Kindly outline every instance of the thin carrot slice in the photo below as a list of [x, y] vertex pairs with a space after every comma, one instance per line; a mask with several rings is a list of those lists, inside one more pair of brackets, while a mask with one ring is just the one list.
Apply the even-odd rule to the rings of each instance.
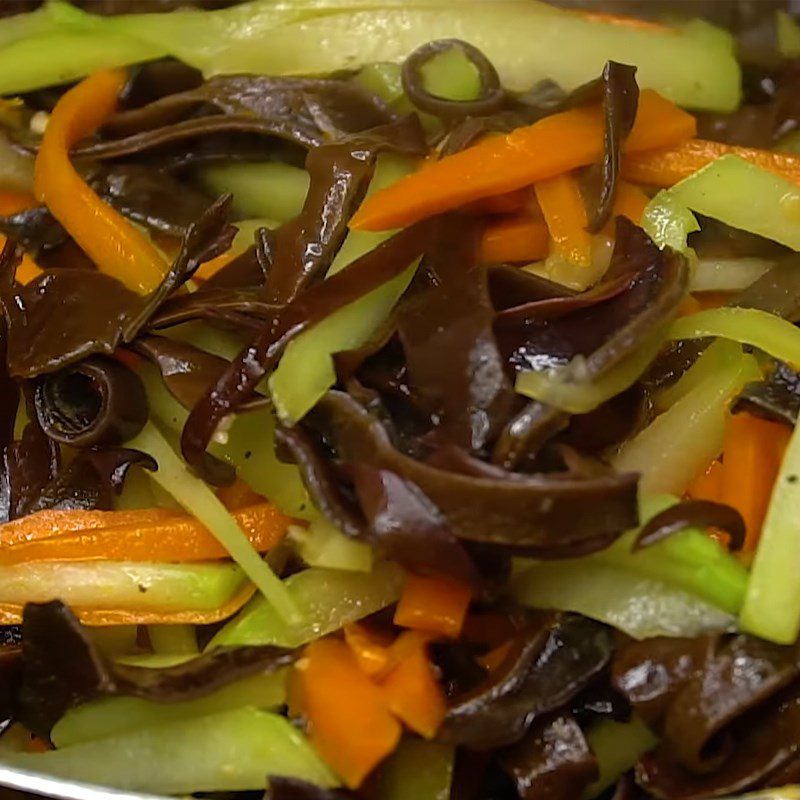
[[624, 216], [635, 224], [639, 225], [645, 210], [650, 201], [649, 197], [640, 187], [625, 181], [619, 181], [617, 187], [613, 210], [613, 217]]
[[624, 15], [619, 15], [610, 13], [591, 10], [575, 9], [565, 9], [565, 12], [578, 16], [590, 22], [598, 22], [641, 30], [649, 30], [662, 33], [669, 32], [676, 32], [670, 26], [657, 22]]
[[34, 193], [38, 200], [46, 204], [53, 215], [100, 269], [117, 278], [132, 290], [147, 294], [158, 286], [166, 270], [165, 261], [154, 245], [118, 212], [104, 202], [82, 178], [70, 162], [69, 151], [75, 143], [92, 135], [116, 109], [118, 95], [127, 80], [127, 74], [121, 70], [96, 72], [62, 95], [53, 110], [40, 146], [34, 169]]
[[388, 708], [382, 691], [359, 668], [358, 663], [347, 645], [341, 640], [326, 638], [311, 643], [295, 667], [300, 683], [300, 694], [309, 722], [311, 744], [351, 790], [358, 788], [373, 769], [396, 748], [401, 736], [401, 727]]
[[[255, 588], [248, 584], [224, 605], [218, 609], [199, 611], [180, 611], [132, 610], [72, 607], [72, 610], [83, 624], [97, 627], [128, 625], [182, 624], [205, 625], [216, 623], [228, 619], [238, 612], [255, 595]], [[22, 621], [23, 606], [9, 603], [0, 603], [0, 625], [19, 625]]]
[[425, 631], [457, 639], [460, 634], [472, 596], [472, 590], [467, 586], [446, 578], [430, 578], [413, 575], [409, 575], [406, 580], [403, 591], [393, 619], [396, 625], [420, 631]]
[[362, 671], [371, 677], [384, 675], [391, 667], [392, 663], [390, 646], [392, 641], [371, 630], [366, 624], [356, 622], [345, 625], [344, 630], [345, 639]]
[[542, 209], [556, 253], [569, 263], [579, 266], [590, 266], [592, 257], [592, 238], [586, 229], [588, 222], [585, 205], [577, 182], [571, 174], [564, 174], [535, 184], [536, 196]]
[[550, 236], [547, 226], [544, 222], [525, 215], [500, 220], [487, 226], [483, 234], [480, 250], [480, 258], [483, 264], [526, 263], [543, 259], [547, 256], [550, 244]]
[[265, 502], [264, 497], [255, 492], [247, 483], [238, 477], [231, 485], [222, 487], [217, 490], [217, 496], [229, 511], [237, 511], [250, 506]]
[[[111, 526], [88, 528], [39, 537], [34, 528], [27, 540], [20, 540], [20, 530], [13, 530], [4, 538], [4, 530], [15, 523], [0, 527], [0, 565], [10, 565], [41, 561], [69, 561], [114, 560], [137, 562], [194, 562], [226, 558], [229, 554], [199, 521], [188, 515], [165, 512], [163, 517], [150, 512], [149, 520], [146, 512], [137, 516], [137, 512], [94, 512], [110, 514]], [[261, 553], [272, 549], [283, 537], [292, 521], [269, 503], [261, 503], [235, 512], [234, 517], [254, 547]], [[122, 514], [124, 519], [138, 519], [134, 524], [116, 524], [116, 513]], [[39, 512], [52, 519], [57, 512]], [[46, 517], [37, 521], [45, 524]], [[28, 522], [29, 530], [34, 527]]]
[[[367, 198], [351, 221], [351, 228], [363, 230], [383, 230], [404, 227], [420, 220], [484, 198], [514, 191], [598, 161], [603, 153], [603, 120], [600, 108], [578, 108], [555, 114], [503, 136], [486, 138], [471, 148], [433, 162], [427, 162], [415, 173]], [[650, 89], [641, 93], [636, 123], [625, 144], [628, 153], [673, 146], [696, 134], [696, 119]]]
[[434, 738], [444, 719], [446, 712], [446, 702], [443, 690], [438, 682], [427, 653], [427, 641], [418, 637], [415, 631], [410, 631], [400, 635], [398, 641], [407, 640], [404, 649], [408, 651], [381, 683], [381, 688], [389, 708], [408, 728], [427, 739]]
[[739, 413], [731, 416], [728, 422], [724, 441], [722, 478], [720, 499], [740, 512], [745, 521], [746, 537], [743, 551], [747, 553], [755, 550], [783, 456], [791, 431], [784, 425], [768, 421], [747, 413]]
[[800, 155], [742, 147], [698, 139], [692, 139], [674, 146], [637, 153], [630, 152], [623, 159], [622, 172], [626, 179], [637, 183], [666, 188], [673, 186], [724, 155], [734, 154], [753, 164], [800, 185]]
[[687, 488], [686, 493], [689, 498], [694, 499], [699, 499], [720, 502], [722, 495], [723, 476], [724, 466], [721, 461], [714, 461], [705, 472], [695, 478]]
[[[0, 194], [0, 215], [6, 216], [35, 207], [38, 203], [33, 196], [23, 193], [5, 191]], [[26, 253], [16, 272], [16, 280], [23, 284], [26, 284], [41, 274], [41, 270], [35, 262]], [[0, 234], [0, 251], [7, 240]]]
[[678, 316], [690, 316], [702, 310], [702, 304], [697, 298], [690, 294], [685, 297], [678, 308]]

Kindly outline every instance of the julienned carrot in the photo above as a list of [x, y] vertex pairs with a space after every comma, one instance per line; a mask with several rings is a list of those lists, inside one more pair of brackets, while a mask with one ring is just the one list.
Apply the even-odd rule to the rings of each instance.
[[623, 216], [638, 225], [651, 198], [639, 187], [626, 181], [618, 181], [614, 203], [611, 224], [611, 232], [613, 233], [614, 217]]
[[[35, 207], [37, 203], [34, 197], [25, 193], [11, 192], [0, 192], [0, 215], [7, 216]], [[26, 254], [16, 272], [16, 280], [24, 284], [41, 274], [41, 270], [35, 262]], [[5, 238], [0, 234], [0, 251], [5, 244]]]
[[689, 293], [683, 300], [678, 308], [678, 316], [690, 316], [702, 310], [702, 303], [694, 296]]
[[114, 70], [95, 73], [64, 94], [54, 108], [41, 143], [34, 170], [34, 193], [39, 201], [45, 203], [53, 215], [100, 269], [117, 278], [131, 289], [143, 293], [151, 292], [160, 282], [166, 270], [165, 261], [154, 245], [118, 212], [102, 201], [71, 164], [68, 151], [77, 142], [94, 134], [97, 129], [116, 109], [118, 96], [127, 79], [126, 72]]
[[403, 591], [394, 616], [394, 623], [398, 626], [457, 638], [460, 634], [472, 596], [472, 590], [467, 586], [446, 578], [430, 578], [413, 575], [409, 575], [406, 580]]
[[[192, 516], [157, 510], [101, 512], [44, 511], [0, 527], [0, 565], [10, 565], [41, 561], [72, 561], [109, 560], [138, 562], [193, 562], [225, 558], [229, 554], [208, 531]], [[261, 503], [235, 512], [233, 516], [246, 533], [252, 545], [260, 552], [267, 552], [282, 539], [292, 521], [269, 503]], [[69, 529], [69, 516], [72, 512], [78, 515], [73, 528]], [[94, 523], [105, 520], [106, 524], [98, 526]]]
[[764, 169], [775, 173], [800, 186], [800, 155], [742, 147], [698, 139], [691, 139], [677, 145], [638, 153], [629, 152], [622, 161], [622, 173], [628, 180], [643, 184], [667, 188], [672, 186], [723, 156], [733, 154]]
[[299, 697], [309, 721], [310, 738], [314, 748], [351, 789], [357, 789], [373, 769], [396, 748], [401, 736], [401, 726], [389, 710], [383, 692], [361, 671], [353, 654], [343, 641], [325, 637], [311, 643], [295, 667], [296, 677], [299, 681]]
[[537, 183], [535, 187], [536, 196], [541, 207], [556, 252], [564, 260], [577, 266], [590, 266], [592, 257], [592, 238], [586, 229], [588, 221], [584, 202], [577, 182], [571, 174], [567, 173]]
[[744, 552], [752, 552], [756, 547], [780, 465], [791, 431], [784, 425], [762, 419], [747, 413], [739, 413], [731, 416], [728, 422], [724, 442], [720, 500], [737, 509], [745, 520], [746, 530]]
[[722, 495], [723, 465], [722, 462], [717, 460], [712, 463], [705, 472], [695, 478], [686, 490], [686, 494], [692, 499], [699, 499], [720, 502]]
[[345, 625], [344, 630], [345, 639], [362, 671], [369, 676], [382, 676], [392, 667], [392, 661], [391, 640], [373, 631], [365, 624], [356, 622]]
[[547, 226], [544, 222], [525, 215], [520, 215], [488, 224], [484, 231], [480, 249], [480, 260], [486, 264], [515, 263], [525, 263], [540, 260], [547, 256], [550, 244], [550, 236]]
[[235, 481], [229, 486], [222, 487], [217, 490], [217, 496], [229, 511], [236, 511], [265, 502], [264, 497], [255, 492], [245, 481], [237, 477]]
[[675, 30], [669, 26], [661, 23], [628, 16], [590, 10], [574, 9], [565, 9], [565, 12], [578, 16], [590, 22], [598, 22], [642, 30], [650, 30], [661, 33], [668, 32], [675, 32]]
[[381, 683], [381, 688], [390, 710], [413, 731], [423, 737], [430, 739], [435, 736], [445, 717], [446, 705], [444, 694], [428, 657], [427, 648], [430, 637], [421, 636], [415, 631], [408, 631], [399, 637], [394, 647], [403, 650], [403, 655]]
[[[574, 109], [555, 114], [505, 135], [485, 139], [471, 148], [433, 162], [426, 162], [418, 171], [393, 185], [368, 197], [351, 221], [351, 228], [365, 230], [383, 230], [404, 227], [424, 218], [456, 208], [483, 198], [510, 192], [599, 161], [603, 152], [603, 121], [600, 107]], [[650, 89], [641, 93], [636, 122], [624, 148], [629, 153], [673, 146], [696, 134], [696, 119]]]
[[[179, 624], [208, 625], [228, 619], [238, 612], [254, 596], [255, 588], [248, 584], [220, 608], [211, 610], [174, 611], [140, 610], [135, 611], [114, 609], [71, 607], [73, 611], [82, 623], [89, 626], [148, 625], [163, 624]], [[0, 625], [19, 625], [22, 621], [23, 606], [15, 604], [0, 602]]]

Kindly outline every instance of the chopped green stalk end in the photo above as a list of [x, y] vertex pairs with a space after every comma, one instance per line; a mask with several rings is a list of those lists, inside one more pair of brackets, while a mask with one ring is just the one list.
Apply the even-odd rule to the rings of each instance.
[[731, 307], [722, 307], [702, 311], [680, 318], [673, 323], [669, 335], [674, 340], [720, 337], [754, 347], [775, 358], [788, 363], [796, 369], [800, 367], [800, 330], [787, 320], [759, 309]]
[[[303, 333], [289, 344], [278, 366], [269, 379], [269, 388], [278, 415], [287, 424], [295, 424], [307, 414], [336, 381], [332, 355], [363, 345], [388, 316], [391, 310], [410, 284], [417, 267], [416, 262], [398, 276], [342, 309], [324, 319], [311, 329]], [[350, 232], [327, 275], [335, 274], [391, 236], [391, 232], [374, 233]], [[369, 193], [392, 184], [413, 170], [415, 164], [412, 160], [395, 156], [383, 156], [379, 159]]]
[[769, 259], [754, 257], [732, 258], [714, 258], [698, 260], [690, 282], [690, 292], [727, 292], [740, 291], [750, 286], [774, 266], [774, 261]]
[[741, 348], [735, 343], [721, 338], [710, 345], [676, 383], [659, 393], [655, 399], [655, 406], [658, 411], [663, 411], [669, 408], [696, 388], [707, 378], [717, 373], [719, 369], [737, 362], [741, 356]]
[[29, 602], [40, 603], [58, 599], [75, 608], [124, 609], [134, 611], [212, 611], [225, 605], [242, 587], [245, 581], [242, 571], [233, 563], [163, 564], [90, 561], [76, 562], [38, 562], [0, 567], [0, 602], [22, 605]]
[[477, 99], [481, 93], [480, 77], [476, 68], [459, 47], [452, 47], [430, 59], [421, 69], [425, 88], [433, 96], [455, 101], [469, 101]]
[[354, 78], [355, 81], [390, 105], [394, 104], [403, 99], [404, 95], [399, 65], [388, 62], [378, 62], [364, 66]]
[[351, 539], [324, 519], [313, 520], [307, 528], [294, 527], [291, 532], [292, 538], [296, 544], [298, 554], [307, 566], [370, 573], [373, 566], [373, 550], [368, 544]]
[[285, 586], [251, 545], [246, 535], [229, 512], [205, 483], [190, 472], [187, 466], [164, 437], [152, 423], [148, 423], [141, 432], [128, 446], [151, 455], [158, 464], [158, 470], [152, 474], [153, 479], [173, 496], [188, 512], [196, 517], [219, 541], [243, 571], [286, 622], [290, 624], [301, 624], [303, 616]]
[[397, 601], [403, 584], [403, 571], [393, 564], [378, 564], [370, 574], [347, 571], [311, 568], [291, 576], [284, 582], [287, 591], [296, 605], [304, 611], [304, 622], [297, 624], [287, 623], [260, 597], [254, 599], [212, 639], [208, 647], [270, 644], [287, 647], [297, 647], [341, 628], [347, 623], [355, 621], [378, 611]]
[[4, 764], [56, 777], [136, 792], [184, 795], [196, 792], [262, 790], [267, 773], [293, 777], [326, 787], [337, 786], [337, 780], [314, 752], [304, 736], [284, 717], [251, 708], [242, 708], [201, 717], [168, 722], [115, 735], [43, 753], [4, 754]]
[[264, 710], [275, 710], [285, 703], [287, 670], [283, 669], [274, 673], [254, 675], [232, 683], [201, 698], [173, 703], [160, 703], [132, 697], [116, 697], [93, 700], [68, 711], [53, 728], [50, 738], [58, 749], [89, 741], [100, 739], [143, 728], [157, 728], [165, 724], [246, 707], [258, 708]]
[[752, 355], [740, 353], [739, 358], [712, 373], [626, 444], [612, 461], [618, 472], [637, 472], [641, 474], [640, 491], [644, 494], [664, 494], [681, 495], [692, 480], [704, 470], [721, 452], [730, 403], [747, 383], [760, 380], [762, 376], [756, 360]]
[[686, 252], [688, 248], [688, 236], [692, 233], [700, 230], [700, 226], [696, 218], [686, 206], [679, 203], [669, 191], [660, 191], [648, 204], [642, 217], [642, 227], [649, 236], [660, 248], [669, 247], [680, 252]]
[[241, 162], [216, 165], [205, 167], [200, 172], [202, 183], [215, 195], [233, 193], [233, 211], [241, 217], [254, 217], [271, 219], [281, 223], [296, 217], [302, 208], [308, 189], [310, 178], [304, 169], [277, 162]]
[[614, 784], [637, 763], [641, 756], [657, 745], [658, 739], [636, 714], [627, 722], [619, 722], [612, 720], [602, 720], [588, 730], [586, 736], [587, 741], [598, 762], [600, 773], [600, 777], [583, 792], [583, 800], [592, 800]]
[[406, 737], [397, 749], [379, 769], [376, 778], [377, 789], [376, 794], [377, 800], [450, 800], [455, 752], [454, 747], [447, 744], [410, 738]]
[[[795, 250], [800, 250], [800, 188], [795, 184], [769, 171], [765, 170], [733, 154], [718, 159], [670, 189], [667, 193], [677, 205], [723, 222], [733, 227], [753, 233], [785, 245]], [[740, 202], [743, 197], [758, 198], [758, 202], [749, 204]]]
[[588, 413], [632, 386], [642, 375], [661, 349], [665, 337], [662, 331], [644, 341], [632, 354], [594, 379], [588, 370], [586, 359], [580, 355], [567, 365], [537, 372], [532, 371], [519, 373], [516, 380], [516, 392], [573, 414], [583, 414]]
[[746, 596], [740, 619], [742, 629], [762, 638], [784, 644], [794, 643], [800, 631], [800, 574], [796, 568], [800, 557], [800, 467], [800, 427], [796, 427], [788, 446], [775, 484], [753, 564]]
[[191, 625], [175, 624], [173, 625], [151, 625], [147, 628], [151, 646], [156, 654], [167, 655], [199, 655], [195, 627]]
[[800, 54], [800, 27], [796, 21], [787, 13], [783, 11], [777, 11], [776, 16], [778, 45], [779, 51], [784, 58], [797, 58]]

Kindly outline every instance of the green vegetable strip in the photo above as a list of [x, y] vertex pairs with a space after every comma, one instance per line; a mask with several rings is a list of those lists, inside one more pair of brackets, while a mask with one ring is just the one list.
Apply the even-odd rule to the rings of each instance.
[[670, 330], [670, 337], [675, 340], [720, 337], [754, 347], [777, 359], [784, 361], [796, 368], [800, 367], [800, 330], [791, 323], [775, 315], [761, 310], [731, 307], [725, 307], [705, 310], [676, 320]]
[[377, 775], [377, 800], [450, 800], [451, 788], [455, 755], [453, 746], [441, 743], [409, 738], [405, 738], [394, 753], [380, 768]]
[[742, 629], [766, 639], [784, 644], [794, 643], [800, 631], [800, 573], [797, 568], [800, 558], [800, 436], [800, 428], [795, 428], [775, 484], [753, 564], [748, 589], [740, 619]]
[[74, 607], [166, 611], [212, 611], [226, 604], [244, 584], [245, 578], [238, 566], [229, 563], [163, 564], [87, 561], [64, 562], [38, 562], [0, 567], [0, 603], [24, 604], [30, 602], [46, 602], [57, 598]]
[[[179, 11], [165, 15], [151, 14], [127, 15], [105, 19], [74, 10], [47, 11], [56, 22], [59, 35], [30, 37], [0, 48], [0, 94], [19, 93], [78, 78], [101, 66], [119, 66], [170, 54], [211, 74], [325, 74], [380, 61], [399, 62], [417, 47], [433, 39], [460, 38], [483, 50], [499, 71], [503, 84], [513, 91], [525, 91], [538, 80], [549, 78], [568, 91], [597, 77], [607, 59], [638, 65], [640, 85], [653, 88], [683, 106], [721, 111], [733, 111], [740, 101], [740, 73], [730, 35], [698, 20], [666, 31], [632, 29], [586, 19], [534, 1], [496, 0], [492, 3], [419, 0], [415, 2], [322, 2], [293, 4], [261, 0], [213, 12]], [[528, 45], [534, 38], [540, 44], [534, 49]]]
[[154, 625], [148, 626], [148, 633], [150, 642], [155, 653], [165, 655], [195, 655], [199, 653], [196, 636], [195, 627], [191, 625], [174, 624], [176, 625]]
[[624, 360], [594, 380], [586, 376], [585, 359], [580, 356], [565, 366], [537, 372], [531, 371], [518, 374], [515, 388], [518, 393], [574, 414], [588, 413], [632, 386], [639, 379], [658, 353], [663, 343], [663, 332], [651, 337]]
[[777, 24], [778, 46], [782, 56], [786, 58], [795, 58], [800, 56], [800, 27], [797, 23], [790, 15], [783, 11], [776, 11]]
[[667, 246], [684, 253], [688, 248], [687, 240], [690, 234], [700, 230], [700, 226], [697, 220], [688, 208], [676, 201], [670, 191], [661, 191], [648, 203], [642, 218], [642, 227], [658, 246], [662, 248]]
[[357, 541], [347, 536], [323, 518], [317, 518], [306, 528], [296, 527], [292, 529], [292, 539], [297, 544], [298, 554], [308, 566], [369, 573], [373, 566], [373, 549], [368, 544]]
[[404, 573], [396, 566], [384, 563], [376, 566], [372, 573], [366, 574], [358, 572], [311, 568], [292, 576], [285, 581], [286, 590], [295, 604], [305, 612], [304, 621], [300, 623], [287, 623], [260, 597], [255, 598], [212, 639], [208, 647], [268, 644], [287, 647], [297, 647], [341, 628], [347, 623], [355, 621], [378, 611], [396, 602], [400, 595]]
[[481, 87], [478, 72], [474, 66], [459, 48], [451, 48], [429, 60], [421, 69], [425, 88], [429, 93], [437, 97], [458, 101], [468, 101], [473, 100], [480, 96]]
[[276, 774], [298, 778], [326, 787], [336, 786], [337, 780], [316, 755], [303, 735], [284, 717], [250, 708], [243, 708], [201, 717], [165, 723], [43, 753], [15, 753], [3, 755], [5, 764], [57, 777], [136, 792], [184, 795], [200, 791], [231, 791], [263, 789], [266, 774]]
[[104, 698], [91, 701], [68, 711], [53, 728], [51, 737], [57, 748], [68, 747], [82, 742], [100, 739], [126, 732], [151, 727], [157, 728], [165, 724], [250, 706], [264, 710], [275, 710], [285, 703], [287, 670], [283, 669], [272, 674], [251, 676], [232, 683], [204, 697], [175, 703], [162, 703], [129, 697]]
[[[416, 270], [414, 263], [399, 276], [323, 320], [290, 343], [277, 368], [269, 380], [269, 387], [277, 414], [287, 424], [294, 424], [304, 417], [336, 381], [332, 355], [364, 344], [389, 314], [392, 308], [408, 286]], [[391, 232], [375, 233], [351, 232], [328, 272], [329, 276], [335, 274], [358, 258], [376, 247], [391, 236]], [[414, 161], [396, 156], [381, 156], [368, 192], [372, 193], [395, 182], [414, 169]]]
[[203, 481], [191, 474], [188, 468], [163, 436], [152, 423], [148, 423], [142, 431], [128, 446], [150, 454], [158, 462], [158, 471], [152, 474], [154, 480], [173, 496], [186, 510], [204, 524], [218, 540], [282, 618], [289, 623], [298, 624], [302, 619], [302, 615], [285, 587], [250, 544], [245, 534], [225, 507]]
[[619, 472], [641, 472], [640, 491], [645, 494], [682, 494], [690, 482], [705, 469], [721, 453], [729, 404], [747, 383], [761, 379], [761, 374], [754, 356], [742, 354], [736, 361], [719, 369], [708, 377], [626, 444], [612, 462]]
[[583, 795], [584, 800], [591, 800], [613, 785], [625, 773], [635, 765], [641, 756], [654, 747], [659, 741], [638, 716], [634, 715], [629, 722], [619, 722], [611, 720], [602, 720], [587, 731], [586, 739], [599, 764], [600, 778], [586, 789]]

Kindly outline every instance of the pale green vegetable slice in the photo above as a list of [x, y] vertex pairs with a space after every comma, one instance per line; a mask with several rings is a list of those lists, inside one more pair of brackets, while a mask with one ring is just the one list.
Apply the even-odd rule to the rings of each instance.
[[377, 775], [377, 800], [450, 800], [451, 787], [454, 766], [455, 748], [449, 744], [409, 738], [405, 738], [396, 750], [380, 768]]
[[59, 599], [72, 607], [165, 611], [210, 611], [224, 606], [244, 584], [245, 578], [241, 570], [234, 564], [215, 563], [191, 564], [159, 564], [93, 561], [89, 562], [40, 562], [0, 567], [0, 603], [21, 604]]
[[721, 452], [725, 426], [730, 403], [747, 383], [761, 379], [761, 374], [754, 356], [741, 354], [739, 358], [711, 374], [632, 439], [627, 442], [613, 460], [614, 467], [621, 472], [641, 472], [640, 491], [646, 494], [682, 494], [690, 482], [705, 469]]
[[659, 247], [667, 246], [682, 252], [687, 250], [687, 241], [689, 234], [701, 230], [698, 221], [687, 207], [676, 200], [670, 191], [660, 191], [651, 201], [646, 208], [642, 218], [642, 227]]
[[336, 786], [337, 780], [314, 752], [303, 735], [284, 717], [250, 708], [242, 708], [202, 717], [176, 721], [126, 732], [44, 753], [3, 754], [3, 762], [9, 765], [61, 778], [132, 791], [160, 794], [187, 794], [200, 791], [230, 791], [263, 789], [266, 775], [273, 774], [299, 778], [323, 786]]
[[367, 544], [348, 537], [324, 518], [317, 518], [306, 528], [292, 527], [291, 536], [297, 547], [298, 554], [308, 566], [369, 573], [373, 565], [373, 549]]
[[213, 638], [208, 647], [269, 644], [287, 647], [296, 647], [339, 629], [349, 622], [355, 621], [378, 611], [399, 599], [404, 572], [392, 564], [378, 564], [370, 574], [357, 572], [316, 568], [310, 568], [288, 578], [285, 582], [286, 589], [294, 602], [304, 612], [304, 622], [300, 624], [288, 624], [261, 598], [255, 598]]
[[745, 289], [761, 277], [773, 266], [773, 262], [761, 258], [754, 257], [750, 258], [732, 258], [728, 259], [718, 258], [701, 259], [697, 263], [690, 282], [690, 292], [724, 292], [739, 291]]
[[191, 625], [179, 624], [171, 625], [150, 625], [147, 629], [151, 646], [156, 654], [181, 656], [186, 655], [195, 655], [199, 653], [195, 627]]
[[58, 749], [85, 742], [118, 735], [123, 732], [150, 727], [156, 727], [176, 721], [194, 718], [245, 707], [273, 710], [285, 703], [286, 693], [287, 669], [268, 674], [254, 675], [232, 683], [204, 697], [175, 703], [159, 703], [138, 698], [126, 697], [103, 698], [91, 701], [70, 710], [56, 723], [51, 734], [52, 741]]

